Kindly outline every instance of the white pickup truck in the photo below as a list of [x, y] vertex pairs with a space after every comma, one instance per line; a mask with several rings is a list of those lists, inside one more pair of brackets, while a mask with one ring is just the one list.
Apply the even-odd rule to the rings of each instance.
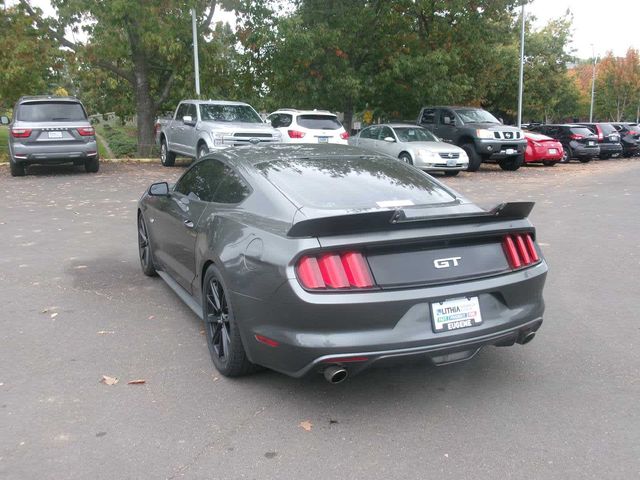
[[226, 148], [232, 146], [251, 145], [281, 141], [281, 133], [263, 121], [257, 112], [249, 104], [238, 102], [205, 100], [184, 100], [179, 103], [172, 119], [165, 121], [160, 121], [157, 130], [157, 140], [160, 146], [160, 154], [162, 165], [171, 167], [175, 162], [176, 155], [199, 158], [213, 150]]

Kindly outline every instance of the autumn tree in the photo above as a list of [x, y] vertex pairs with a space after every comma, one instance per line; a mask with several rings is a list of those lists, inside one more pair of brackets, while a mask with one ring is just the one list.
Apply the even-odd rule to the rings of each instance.
[[630, 48], [624, 57], [615, 57], [611, 52], [607, 53], [597, 66], [596, 88], [595, 95], [595, 108], [596, 116], [601, 119], [618, 122], [627, 119], [636, 119], [640, 110], [640, 58], [638, 50]]

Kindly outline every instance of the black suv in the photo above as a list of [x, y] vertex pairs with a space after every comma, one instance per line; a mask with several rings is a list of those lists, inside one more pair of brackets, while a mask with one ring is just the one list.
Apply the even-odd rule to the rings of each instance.
[[523, 163], [527, 142], [521, 129], [511, 126], [505, 126], [489, 112], [480, 108], [473, 107], [436, 106], [422, 108], [417, 120], [418, 124], [429, 130], [437, 136], [447, 142], [461, 147], [467, 154], [469, 158], [469, 171], [477, 171], [483, 161], [496, 161], [503, 170], [517, 170]]
[[640, 125], [633, 123], [612, 123], [612, 126], [619, 132], [623, 149], [623, 157], [631, 157], [640, 153]]
[[597, 135], [586, 126], [574, 124], [544, 124], [540, 125], [532, 125], [528, 129], [548, 136], [557, 140], [563, 145], [564, 153], [562, 162], [568, 162], [573, 158], [578, 158], [580, 162], [586, 163], [600, 155], [600, 149]]
[[622, 154], [623, 150], [620, 140], [620, 135], [614, 126], [609, 123], [582, 123], [579, 125], [583, 125], [589, 128], [593, 132], [597, 134], [600, 150], [599, 159], [607, 159]]

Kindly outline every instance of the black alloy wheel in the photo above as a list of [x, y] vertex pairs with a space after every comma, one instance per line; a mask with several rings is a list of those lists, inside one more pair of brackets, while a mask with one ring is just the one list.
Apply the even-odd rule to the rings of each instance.
[[138, 241], [140, 262], [143, 273], [148, 276], [156, 276], [157, 274], [153, 263], [148, 231], [143, 215], [140, 213], [138, 216]]
[[561, 162], [562, 163], [567, 163], [570, 161], [572, 156], [572, 152], [570, 147], [563, 147], [563, 156]]
[[214, 365], [221, 374], [228, 377], [234, 377], [247, 374], [256, 370], [256, 366], [249, 361], [245, 353], [238, 328], [228, 296], [226, 288], [219, 270], [212, 264], [208, 269], [204, 279], [203, 292], [203, 316], [205, 324], [205, 335], [210, 354]]

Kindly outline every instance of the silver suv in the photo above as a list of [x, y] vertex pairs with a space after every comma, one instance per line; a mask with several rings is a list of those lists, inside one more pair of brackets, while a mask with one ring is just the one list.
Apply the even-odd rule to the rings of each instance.
[[7, 117], [1, 117], [1, 124], [10, 124], [9, 133], [9, 157], [12, 176], [25, 176], [26, 166], [32, 164], [51, 164], [72, 163], [84, 166], [87, 172], [97, 172], [99, 168], [99, 157], [94, 127], [89, 122], [85, 108], [78, 99], [71, 97], [41, 96], [20, 97], [14, 108], [14, 117], [11, 123]]

